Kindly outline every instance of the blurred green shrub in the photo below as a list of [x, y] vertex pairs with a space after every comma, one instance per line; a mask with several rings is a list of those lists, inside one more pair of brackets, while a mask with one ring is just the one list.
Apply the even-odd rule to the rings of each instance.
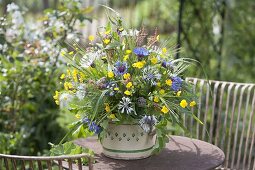
[[52, 97], [57, 85], [57, 76], [60, 69], [63, 69], [64, 64], [60, 59], [60, 43], [68, 39], [79, 41], [80, 33], [78, 29], [85, 20], [90, 20], [88, 16], [92, 9], [91, 7], [83, 8], [81, 2], [69, 0], [62, 0], [57, 10], [49, 9], [45, 10], [44, 15], [38, 19], [32, 18], [28, 20], [24, 17], [25, 13], [14, 3], [7, 5], [7, 16], [0, 18], [0, 146], [0, 153], [17, 154], [21, 154], [25, 155], [42, 153], [43, 150], [49, 148], [48, 142], [57, 142], [62, 138], [65, 130], [61, 127], [57, 121], [59, 114], [56, 106]]

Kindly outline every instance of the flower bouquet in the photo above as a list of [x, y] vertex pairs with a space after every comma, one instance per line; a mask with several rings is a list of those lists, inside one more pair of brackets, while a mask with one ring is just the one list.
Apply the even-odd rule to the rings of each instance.
[[201, 123], [191, 111], [196, 104], [196, 96], [192, 91], [192, 86], [183, 80], [183, 73], [189, 65], [192, 60], [183, 58], [174, 60], [173, 55], [178, 51], [174, 47], [168, 48], [166, 42], [161, 45], [157, 31], [149, 37], [143, 28], [139, 31], [131, 29], [124, 29], [121, 18], [111, 18], [107, 26], [98, 31], [96, 39], [93, 35], [88, 37], [89, 43], [85, 49], [83, 44], [72, 42], [67, 42], [72, 48], [62, 50], [62, 54], [68, 60], [69, 68], [66, 73], [63, 73], [60, 77], [63, 81], [63, 91], [56, 91], [54, 98], [56, 103], [63, 107], [67, 107], [69, 111], [73, 113], [78, 120], [73, 123], [67, 136], [71, 134], [76, 137], [86, 137], [97, 133], [103, 148], [103, 152], [106, 156], [118, 159], [138, 159], [147, 157], [154, 153], [160, 152], [168, 141], [169, 127], [176, 125], [186, 130], [182, 123], [184, 114], [192, 116]]

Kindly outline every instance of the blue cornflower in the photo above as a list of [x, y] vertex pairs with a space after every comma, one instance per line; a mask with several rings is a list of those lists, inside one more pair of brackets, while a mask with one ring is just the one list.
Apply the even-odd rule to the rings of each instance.
[[95, 133], [95, 134], [99, 134], [101, 130], [100, 126], [98, 126], [95, 122], [91, 122], [89, 125], [89, 130]]
[[170, 62], [164, 61], [162, 63], [162, 67], [167, 68], [172, 68], [173, 66], [172, 62], [168, 61]]
[[138, 57], [138, 59], [143, 59], [141, 58], [145, 57], [149, 55], [149, 52], [146, 48], [142, 47], [136, 47], [136, 49], [135, 47], [133, 51]]
[[148, 82], [152, 85], [156, 85], [158, 80], [162, 79], [161, 78], [161, 75], [158, 71], [158, 70], [152, 67], [148, 66], [149, 67], [144, 68], [142, 72], [143, 74], [143, 79]]
[[114, 70], [113, 70], [115, 75], [120, 76], [121, 76], [126, 73], [127, 73], [128, 67], [127, 63], [125, 62], [123, 62], [117, 61], [114, 66]]
[[173, 77], [172, 78], [172, 84], [171, 88], [175, 91], [179, 91], [181, 88], [183, 80], [179, 77], [177, 76]]
[[99, 127], [96, 123], [85, 117], [82, 119], [82, 121], [83, 123], [88, 125], [89, 130], [95, 133], [96, 134], [100, 133], [101, 130], [100, 125]]

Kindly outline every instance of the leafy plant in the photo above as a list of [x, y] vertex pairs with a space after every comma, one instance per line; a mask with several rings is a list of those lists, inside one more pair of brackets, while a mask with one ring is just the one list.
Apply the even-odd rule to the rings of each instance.
[[[61, 53], [68, 60], [70, 67], [66, 72], [61, 75], [62, 82], [64, 88], [61, 92], [56, 91], [54, 97], [56, 104], [68, 109], [72, 112], [79, 121], [75, 122], [70, 131], [65, 137], [74, 132], [82, 135], [85, 130], [85, 138], [90, 131], [96, 134], [101, 138], [107, 128], [109, 122], [120, 124], [127, 122], [138, 123], [146, 133], [153, 133], [153, 127], [155, 126], [157, 137], [155, 148], [155, 152], [161, 151], [168, 140], [169, 131], [166, 124], [176, 125], [186, 130], [182, 123], [183, 122], [182, 115], [185, 114], [192, 116], [200, 123], [203, 123], [190, 111], [196, 104], [196, 96], [192, 91], [192, 87], [182, 79], [183, 73], [188, 67], [192, 60], [185, 58], [177, 59], [173, 59], [173, 55], [179, 51], [168, 46], [168, 42], [164, 42], [162, 47], [156, 30], [153, 36], [147, 36], [144, 27], [139, 31], [124, 28], [120, 17], [113, 17], [109, 16], [109, 23], [102, 30], [98, 30], [98, 37], [99, 43], [94, 43], [94, 37], [90, 36], [90, 43], [88, 48], [84, 49], [80, 44], [73, 42], [67, 42], [72, 48], [71, 50], [63, 49]], [[64, 138], [60, 143], [64, 142]]]
[[80, 35], [77, 26], [81, 25], [84, 20], [91, 20], [88, 15], [92, 8], [83, 8], [80, 1], [76, 1], [62, 0], [58, 9], [47, 9], [42, 17], [37, 20], [35, 19], [31, 22], [25, 18], [25, 13], [16, 4], [12, 3], [7, 6], [8, 15], [0, 19], [0, 111], [1, 147], [1, 153], [22, 154], [36, 154], [43, 151], [48, 148], [48, 141], [58, 141], [63, 135], [65, 131], [56, 120], [59, 118], [59, 113], [51, 96], [57, 85], [57, 76], [64, 65], [63, 61], [59, 60], [60, 52], [59, 43], [66, 40], [71, 37], [79, 40]]

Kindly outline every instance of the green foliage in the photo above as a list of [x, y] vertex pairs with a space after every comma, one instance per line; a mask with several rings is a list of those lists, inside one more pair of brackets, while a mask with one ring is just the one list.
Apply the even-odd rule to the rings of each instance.
[[24, 12], [17, 6], [13, 3], [7, 6], [8, 13], [6, 17], [0, 19], [0, 102], [0, 120], [1, 138], [0, 142], [1, 146], [0, 153], [21, 154], [25, 155], [43, 153], [45, 149], [49, 148], [48, 141], [57, 142], [63, 137], [65, 130], [61, 127], [57, 121], [59, 117], [59, 113], [52, 97], [54, 90], [58, 84], [57, 78], [61, 69], [64, 64], [59, 58], [60, 52], [59, 43], [69, 38], [79, 38], [79, 33], [76, 26], [88, 19], [88, 14], [92, 8], [83, 8], [80, 2], [64, 0], [60, 5], [59, 8], [54, 10], [50, 9], [46, 10], [44, 16], [37, 20], [34, 18], [32, 22], [26, 20], [24, 16]]

